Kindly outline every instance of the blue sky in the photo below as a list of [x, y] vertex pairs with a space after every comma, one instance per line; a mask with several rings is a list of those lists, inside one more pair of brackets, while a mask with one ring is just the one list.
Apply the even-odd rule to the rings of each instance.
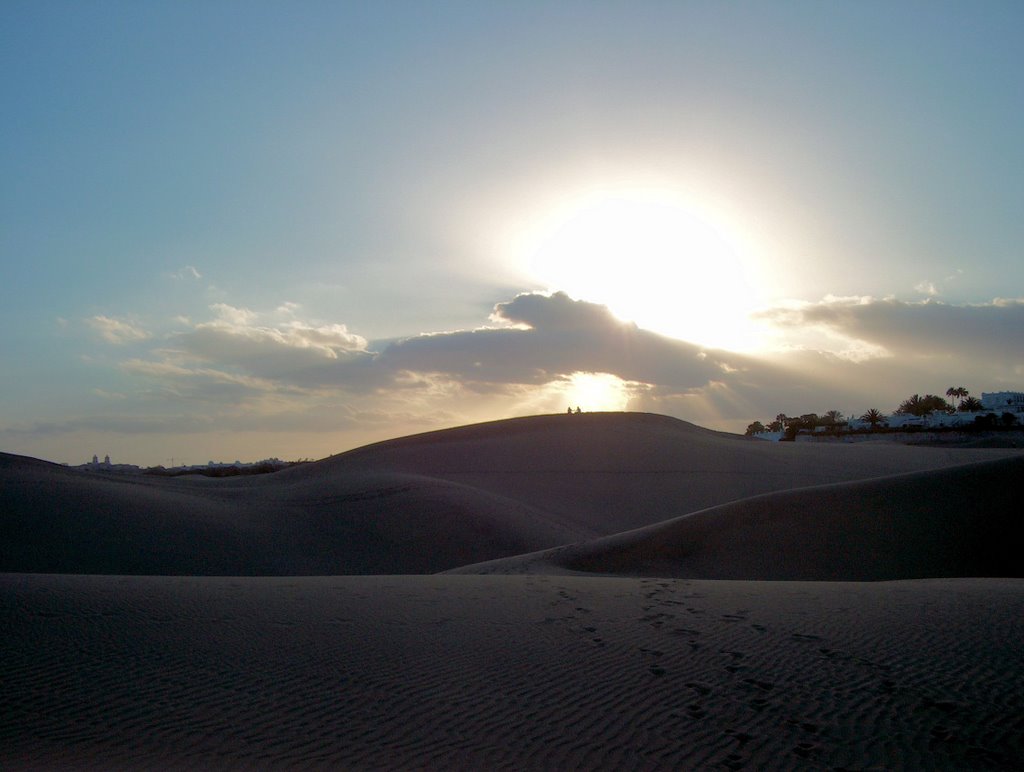
[[1017, 37], [1024, 15], [1018, 3], [253, 3], [5, 3], [0, 8], [0, 98], [0, 257], [2, 261], [0, 449], [74, 463], [97, 453], [147, 464], [179, 459], [321, 456], [371, 440], [470, 421], [582, 406], [652, 410], [732, 431], [780, 412], [891, 410], [907, 395], [965, 385], [975, 393], [1024, 387], [1024, 217], [1024, 52]]

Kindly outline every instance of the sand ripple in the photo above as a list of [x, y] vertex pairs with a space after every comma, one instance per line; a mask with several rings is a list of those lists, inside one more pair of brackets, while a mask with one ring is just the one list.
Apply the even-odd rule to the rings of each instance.
[[872, 584], [747, 582], [540, 576], [327, 577], [292, 579], [27, 576], [6, 575], [0, 581], [4, 653], [0, 766], [18, 767], [197, 768], [252, 766], [349, 769], [458, 768], [517, 769], [819, 767], [1007, 768], [1024, 754], [1024, 653], [1024, 580], [939, 580]]

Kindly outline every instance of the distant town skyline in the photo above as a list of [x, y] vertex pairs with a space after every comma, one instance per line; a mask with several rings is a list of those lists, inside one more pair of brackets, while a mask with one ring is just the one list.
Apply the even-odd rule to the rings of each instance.
[[7, 115], [0, 144], [0, 294], [0, 450], [76, 464], [98, 452], [148, 467], [173, 458], [318, 458], [376, 440], [483, 420], [566, 409], [651, 411], [742, 434], [749, 422], [781, 412], [892, 409], [908, 396], [964, 385], [974, 393], [1024, 390], [1024, 166], [1022, 7], [1016, 3], [823, 4], [814, 2], [309, 4], [37, 3], [15, 1], [0, 6], [0, 89]]

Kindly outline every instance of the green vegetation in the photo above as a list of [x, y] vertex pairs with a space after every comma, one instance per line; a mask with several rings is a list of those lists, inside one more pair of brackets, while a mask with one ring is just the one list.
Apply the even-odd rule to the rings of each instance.
[[958, 410], [962, 412], [981, 412], [984, 408], [982, 402], [978, 399], [974, 397], [967, 397], [961, 400], [959, 404]]
[[311, 463], [311, 459], [301, 459], [296, 461], [288, 462], [273, 460], [269, 460], [253, 464], [238, 465], [228, 464], [221, 464], [209, 466], [200, 466], [168, 469], [162, 466], [150, 467], [144, 470], [144, 474], [157, 476], [174, 477], [189, 475], [197, 475], [216, 478], [257, 475], [273, 473], [292, 466]]
[[903, 401], [894, 413], [902, 415], [926, 416], [936, 412], [942, 412], [951, 414], [955, 412], [954, 408], [942, 398], [936, 395], [928, 394], [923, 397], [915, 394]]
[[[766, 425], [759, 421], [755, 421], [748, 425], [745, 434], [751, 436], [764, 432], [784, 432], [784, 439], [793, 440], [799, 432], [814, 432], [818, 434], [856, 434], [880, 432], [910, 432], [926, 430], [924, 425], [911, 423], [895, 427], [889, 427], [889, 417], [878, 408], [870, 408], [857, 418], [860, 423], [868, 425], [851, 428], [848, 421], [840, 411], [832, 409], [821, 415], [814, 413], [803, 414], [797, 417], [778, 414], [774, 420]], [[958, 413], [981, 413], [984, 409], [982, 402], [962, 386], [948, 387], [945, 393], [955, 404], [935, 394], [914, 394], [902, 401], [892, 415], [926, 418], [936, 414], [954, 415]], [[989, 412], [983, 415], [976, 415], [971, 423], [948, 427], [936, 426], [928, 427], [929, 431], [957, 431], [1011, 429], [1020, 425], [1021, 417], [1014, 413], [1005, 412], [1000, 415], [994, 412]]]
[[874, 429], [880, 424], [884, 424], [887, 420], [887, 416], [875, 408], [871, 408], [859, 417], [859, 420], [866, 422]]

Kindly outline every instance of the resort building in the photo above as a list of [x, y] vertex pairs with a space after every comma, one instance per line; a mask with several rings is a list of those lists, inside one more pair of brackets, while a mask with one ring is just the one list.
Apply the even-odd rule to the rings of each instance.
[[[966, 428], [984, 421], [1001, 421], [1007, 425], [1024, 426], [1024, 391], [1003, 391], [999, 392], [982, 392], [980, 400], [983, 409], [977, 411], [948, 413], [939, 411], [921, 416], [895, 413], [885, 416], [877, 425], [877, 429], [900, 430], [921, 430]], [[799, 435], [846, 435], [872, 429], [871, 423], [860, 418], [851, 418], [839, 427], [817, 426], [812, 429], [801, 429]], [[759, 439], [778, 441], [784, 438], [785, 433], [780, 431], [764, 431], [750, 435]], [[1007, 413], [1014, 418], [1004, 417]]]
[[1020, 414], [1024, 413], [1024, 392], [1018, 392], [1002, 391], [1004, 392], [982, 393], [981, 398], [982, 405], [984, 406], [985, 412], [992, 412], [1000, 415], [1007, 412], [1015, 414]]

